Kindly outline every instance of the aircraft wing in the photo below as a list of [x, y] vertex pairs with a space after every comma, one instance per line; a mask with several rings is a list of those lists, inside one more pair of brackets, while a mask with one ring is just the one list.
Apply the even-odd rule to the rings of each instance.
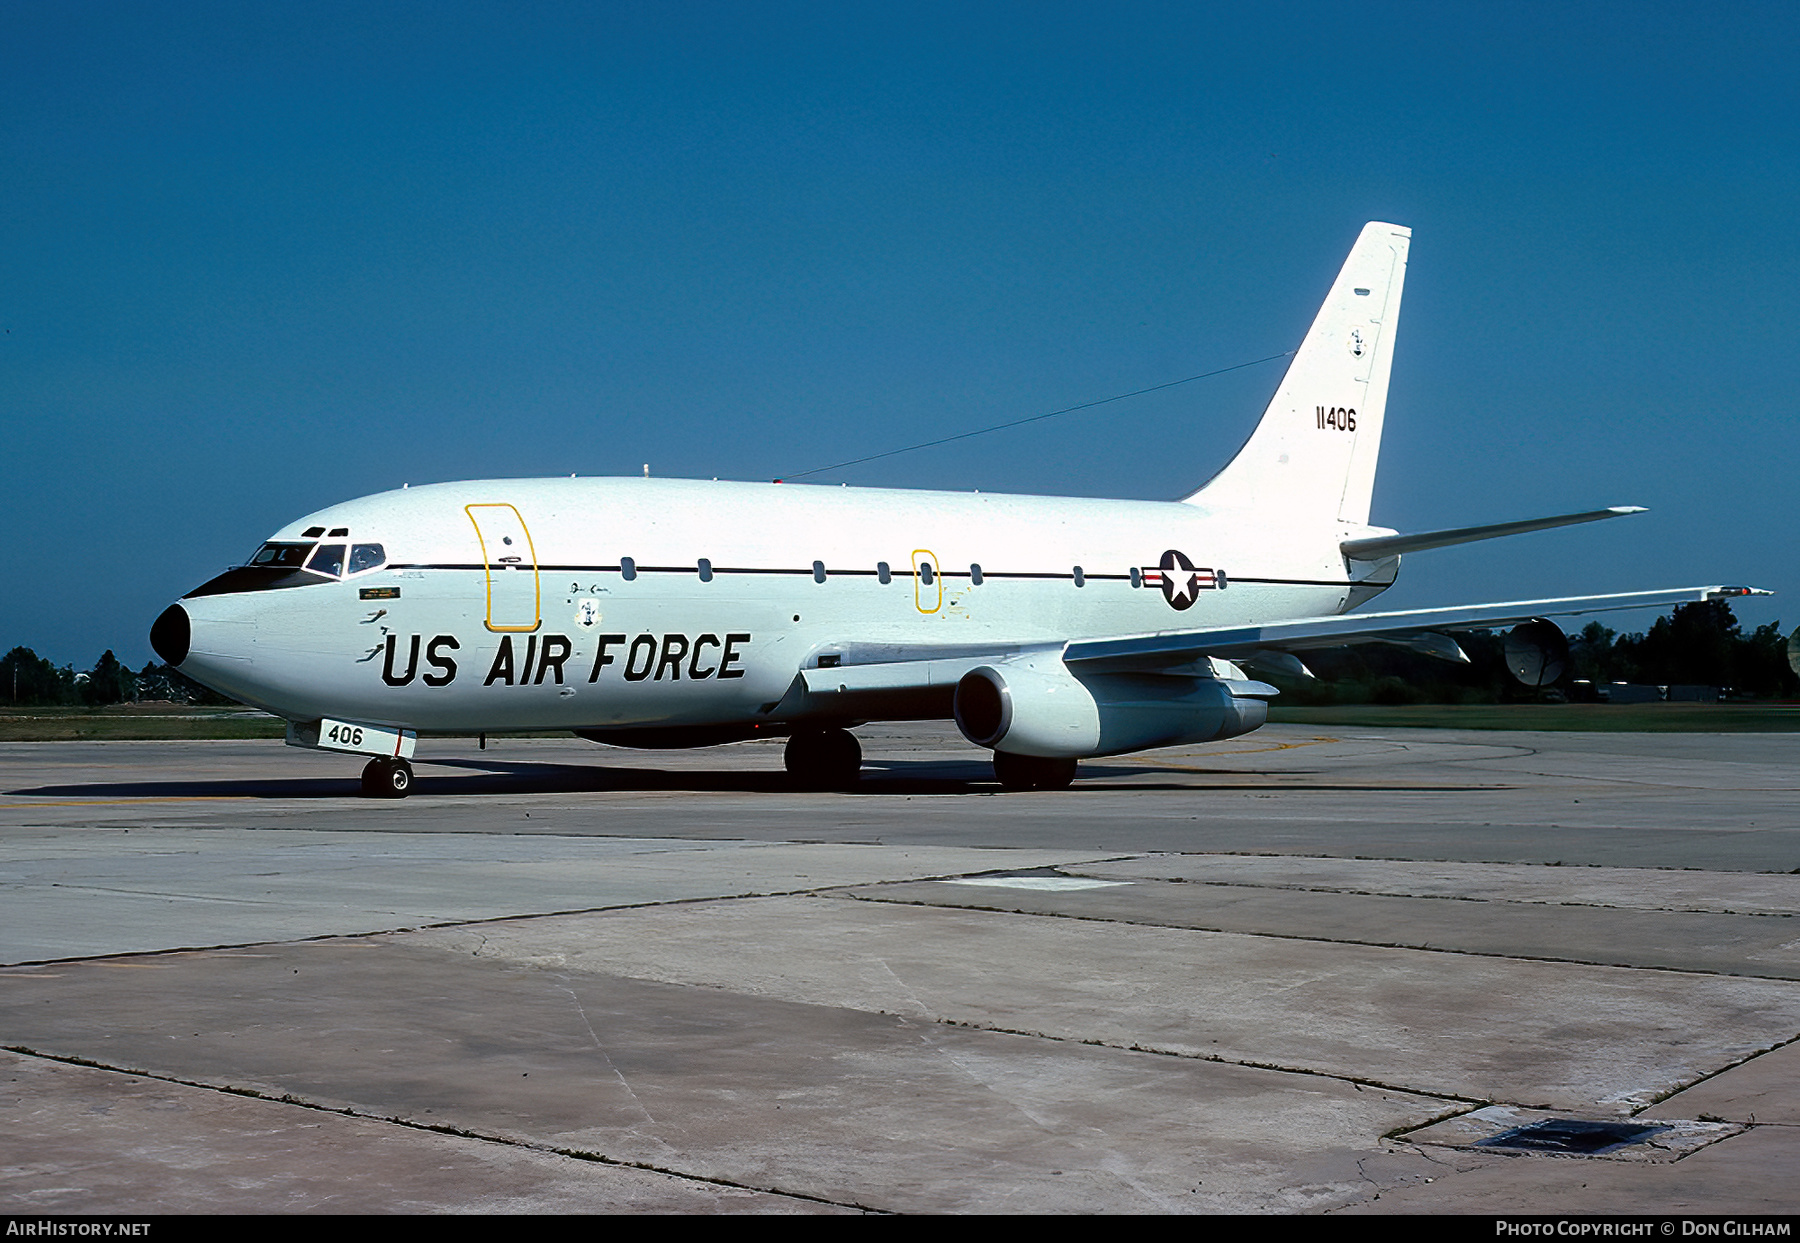
[[1380, 613], [1358, 613], [1284, 620], [1249, 626], [1163, 632], [1070, 642], [1063, 650], [1063, 660], [1077, 672], [1147, 671], [1170, 668], [1206, 657], [1243, 660], [1260, 652], [1291, 652], [1363, 643], [1425, 640], [1435, 632], [1499, 628], [1537, 619], [1645, 607], [1655, 607], [1769, 593], [1760, 589], [1738, 586], [1702, 586], [1654, 591], [1509, 602]]
[[[1209, 657], [1248, 661], [1250, 657], [1374, 642], [1398, 643], [1452, 659], [1464, 659], [1453, 641], [1440, 637], [1445, 632], [1498, 628], [1542, 618], [1671, 605], [1770, 592], [1743, 586], [1702, 586], [1642, 592], [1534, 600], [1379, 613], [1360, 613], [1281, 620], [1256, 625], [1156, 632], [1055, 644], [938, 646], [844, 644], [822, 649], [800, 673], [798, 687], [816, 704], [835, 701], [849, 715], [909, 714], [939, 709], [964, 675], [982, 665], [1056, 653], [1076, 673], [1176, 670]], [[1274, 694], [1274, 688], [1247, 684], [1245, 693]]]

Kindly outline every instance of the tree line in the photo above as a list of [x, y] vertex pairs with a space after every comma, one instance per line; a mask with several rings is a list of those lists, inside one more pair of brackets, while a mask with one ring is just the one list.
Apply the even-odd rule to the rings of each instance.
[[1596, 621], [1569, 635], [1568, 670], [1549, 692], [1520, 684], [1505, 667], [1505, 631], [1460, 633], [1454, 637], [1470, 659], [1468, 665], [1437, 660], [1396, 646], [1373, 644], [1303, 654], [1317, 680], [1279, 678], [1283, 703], [1300, 705], [1542, 702], [1546, 699], [1592, 697], [1598, 688], [1621, 682], [1661, 686], [1684, 685], [1716, 687], [1727, 698], [1784, 699], [1800, 697], [1800, 678], [1790, 666], [1787, 641], [1777, 621], [1744, 633], [1726, 600], [1681, 604], [1643, 632], [1622, 634]]
[[208, 705], [225, 705], [235, 702], [204, 687], [166, 665], [150, 662], [136, 674], [119, 661], [111, 649], [106, 650], [92, 668], [79, 672], [69, 665], [57, 666], [25, 646], [17, 646], [0, 659], [0, 701], [13, 706], [77, 706], [100, 707], [145, 700]]
[[[1789, 665], [1788, 644], [1777, 621], [1744, 633], [1726, 600], [1679, 605], [1642, 633], [1621, 634], [1595, 621], [1569, 637], [1569, 669], [1559, 685], [1562, 695], [1581, 685], [1600, 686], [1616, 682], [1714, 686], [1733, 697], [1780, 700], [1800, 696], [1800, 678]], [[1505, 668], [1503, 633], [1476, 632], [1457, 636], [1471, 663], [1452, 664], [1389, 645], [1370, 644], [1305, 654], [1316, 680], [1279, 677], [1287, 704], [1539, 702], [1545, 693], [1519, 684]], [[78, 672], [68, 665], [58, 667], [21, 645], [0, 658], [0, 701], [16, 706], [103, 706], [145, 700], [216, 705], [232, 703], [164, 664], [152, 662], [135, 674], [107, 650], [90, 670]]]

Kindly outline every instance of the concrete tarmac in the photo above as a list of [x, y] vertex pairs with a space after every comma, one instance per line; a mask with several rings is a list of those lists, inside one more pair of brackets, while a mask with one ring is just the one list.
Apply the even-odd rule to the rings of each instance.
[[[414, 796], [396, 803], [359, 797], [356, 760], [258, 742], [7, 744], [0, 751], [0, 1198], [7, 1212], [1795, 1212], [1800, 1134], [1800, 735], [1547, 734], [1272, 727], [1233, 742], [1087, 763], [1071, 791], [1005, 794], [950, 726], [865, 727], [866, 781], [849, 795], [788, 792], [771, 742], [655, 755], [561, 741], [423, 742]], [[1653, 1126], [1642, 1140], [1587, 1157], [1479, 1146], [1512, 1128], [1545, 1119]]]

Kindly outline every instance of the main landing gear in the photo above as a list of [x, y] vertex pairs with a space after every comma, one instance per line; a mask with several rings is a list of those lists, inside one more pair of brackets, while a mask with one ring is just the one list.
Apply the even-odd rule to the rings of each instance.
[[856, 737], [844, 728], [798, 730], [790, 735], [784, 754], [785, 768], [801, 788], [819, 790], [845, 790], [853, 787], [859, 781], [862, 756]]
[[363, 794], [370, 797], [399, 798], [405, 797], [410, 791], [413, 779], [412, 767], [406, 759], [378, 757], [368, 762], [363, 771], [361, 779]]
[[1077, 761], [1073, 759], [1025, 756], [995, 750], [993, 760], [996, 776], [1003, 788], [1010, 790], [1047, 790], [1068, 788], [1076, 774]]

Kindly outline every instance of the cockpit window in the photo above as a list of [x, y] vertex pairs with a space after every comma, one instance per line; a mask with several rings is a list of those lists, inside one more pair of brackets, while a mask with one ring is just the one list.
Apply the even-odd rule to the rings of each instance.
[[356, 574], [385, 564], [385, 553], [382, 544], [357, 544], [352, 547], [349, 563], [348, 574]]
[[325, 544], [320, 545], [305, 568], [315, 573], [336, 577], [342, 573], [344, 560], [345, 544]]
[[270, 542], [263, 545], [252, 557], [249, 565], [261, 567], [298, 569], [306, 563], [307, 556], [314, 546], [312, 543], [294, 543]]

